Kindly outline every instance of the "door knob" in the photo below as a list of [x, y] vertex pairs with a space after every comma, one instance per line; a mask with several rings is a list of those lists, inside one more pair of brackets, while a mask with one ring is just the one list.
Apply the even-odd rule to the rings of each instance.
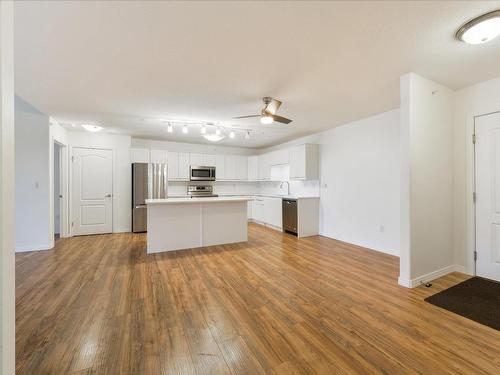
[[105, 195], [106, 198], [109, 198], [113, 196], [110, 194]]

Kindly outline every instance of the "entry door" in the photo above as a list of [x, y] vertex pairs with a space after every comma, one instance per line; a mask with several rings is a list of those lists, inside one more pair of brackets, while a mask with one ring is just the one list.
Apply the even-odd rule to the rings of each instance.
[[72, 161], [73, 175], [73, 179], [72, 186], [73, 196], [72, 200], [73, 204], [72, 210], [73, 214], [72, 230], [74, 235], [82, 235], [112, 233], [112, 151], [103, 149], [74, 148]]
[[476, 274], [483, 277], [500, 281], [500, 113], [476, 118], [475, 124], [476, 139], [475, 152], [476, 190], [476, 249], [477, 253]]

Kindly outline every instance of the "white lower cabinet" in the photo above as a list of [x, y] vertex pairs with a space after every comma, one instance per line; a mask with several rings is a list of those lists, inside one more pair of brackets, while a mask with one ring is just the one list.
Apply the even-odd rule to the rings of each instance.
[[273, 226], [278, 228], [282, 228], [282, 198], [277, 198], [265, 197], [264, 199], [265, 223]]
[[282, 227], [282, 198], [264, 197], [257, 197], [252, 201], [251, 208], [251, 218], [257, 222], [269, 225], [273, 227], [281, 229]]

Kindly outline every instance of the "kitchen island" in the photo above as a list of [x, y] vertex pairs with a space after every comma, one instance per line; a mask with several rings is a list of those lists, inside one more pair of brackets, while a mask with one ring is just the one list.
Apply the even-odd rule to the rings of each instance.
[[149, 199], [145, 201], [147, 205], [147, 253], [152, 253], [177, 250], [247, 241], [247, 201], [253, 199], [248, 197], [202, 197], [198, 198], [183, 198]]

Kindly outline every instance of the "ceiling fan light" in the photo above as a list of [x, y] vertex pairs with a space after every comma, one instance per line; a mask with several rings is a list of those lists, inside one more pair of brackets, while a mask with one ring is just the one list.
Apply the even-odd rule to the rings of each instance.
[[169, 123], [167, 126], [167, 132], [169, 133], [173, 133], [173, 128], [171, 124]]
[[221, 129], [218, 127], [217, 126], [215, 133], [215, 134], [220, 136], [221, 134]]
[[182, 133], [184, 134], [188, 134], [188, 129], [187, 125], [184, 125], [182, 129]]
[[468, 22], [459, 29], [456, 34], [457, 39], [468, 44], [481, 44], [490, 41], [500, 35], [500, 9], [480, 16]]
[[274, 121], [272, 116], [264, 115], [263, 114], [260, 119], [261, 124], [268, 125], [268, 124], [272, 124], [273, 122]]
[[233, 139], [235, 138], [235, 132], [234, 131], [230, 131], [229, 136], [232, 140]]
[[249, 139], [250, 137], [250, 133], [248, 130], [245, 135], [245, 139]]

